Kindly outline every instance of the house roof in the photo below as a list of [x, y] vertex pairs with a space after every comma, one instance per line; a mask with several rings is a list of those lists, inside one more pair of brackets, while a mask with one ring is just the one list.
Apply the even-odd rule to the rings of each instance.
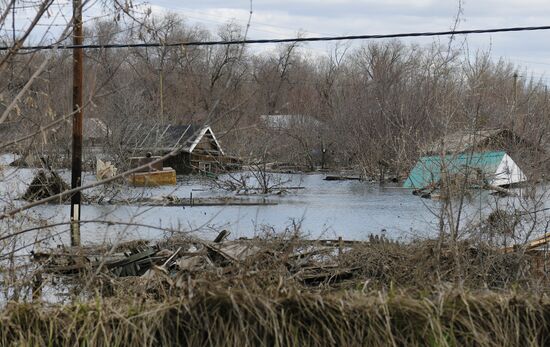
[[271, 128], [286, 129], [290, 128], [297, 125], [303, 125], [311, 127], [316, 127], [321, 126], [322, 122], [315, 118], [311, 116], [296, 114], [290, 114], [284, 115], [276, 114], [274, 115], [260, 115], [260, 119], [264, 122], [265, 125]]
[[94, 118], [84, 117], [83, 120], [83, 135], [85, 139], [102, 139], [107, 137], [109, 133], [109, 130], [107, 126], [103, 121], [98, 118]]
[[428, 146], [425, 152], [428, 154], [453, 153], [460, 153], [465, 152], [476, 146], [489, 142], [491, 138], [494, 138], [500, 135], [505, 134], [516, 136], [511, 130], [502, 128], [497, 128], [495, 129], [490, 129], [471, 131], [459, 131], [446, 135], [437, 141]]
[[424, 188], [441, 180], [441, 172], [445, 171], [452, 174], [458, 174], [462, 173], [467, 174], [466, 170], [470, 170], [469, 175], [471, 175], [471, 169], [479, 170], [487, 177], [496, 176], [499, 166], [503, 159], [507, 154], [503, 151], [491, 152], [474, 153], [440, 156], [431, 156], [421, 157], [409, 175], [403, 186], [405, 188]]
[[161, 150], [171, 150], [181, 145], [183, 151], [192, 152], [205, 134], [209, 133], [222, 155], [224, 155], [223, 151], [219, 143], [210, 126], [206, 125], [201, 125], [187, 124], [189, 125], [156, 124], [152, 126], [147, 126], [144, 124], [139, 124], [135, 130], [133, 136], [133, 145], [137, 148], [143, 148]]

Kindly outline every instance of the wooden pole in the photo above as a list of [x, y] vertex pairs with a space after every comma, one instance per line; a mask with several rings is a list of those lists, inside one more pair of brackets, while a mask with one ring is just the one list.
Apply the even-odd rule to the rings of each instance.
[[517, 86], [518, 74], [514, 72], [513, 77], [513, 93], [512, 98], [513, 96], [512, 113], [512, 123], [511, 121], [512, 126], [512, 130], [516, 131], [516, 125], [518, 124], [517, 105]]
[[164, 120], [164, 102], [163, 97], [164, 99], [163, 90], [163, 83], [164, 85], [163, 76], [163, 71], [162, 66], [159, 70], [159, 79], [160, 99], [160, 123], [161, 125], [165, 125]]
[[513, 76], [514, 82], [514, 86], [513, 84], [514, 92], [514, 100], [513, 98], [514, 103], [514, 107], [516, 106], [517, 100], [517, 86], [518, 74], [516, 73], [515, 72]]
[[[73, 128], [72, 151], [72, 164], [71, 187], [73, 189], [82, 186], [82, 158], [83, 126], [83, 113], [82, 109], [83, 101], [83, 48], [73, 48], [73, 55]], [[71, 246], [80, 246], [80, 224], [81, 194], [79, 190], [71, 196], [71, 208], [70, 212], [71, 220]], [[81, 0], [73, 0], [73, 44], [78, 46], [83, 44], [82, 11], [82, 4]]]

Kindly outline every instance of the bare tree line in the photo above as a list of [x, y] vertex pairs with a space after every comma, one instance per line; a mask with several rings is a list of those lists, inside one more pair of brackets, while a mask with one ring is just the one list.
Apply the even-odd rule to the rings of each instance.
[[[325, 150], [323, 161], [331, 167], [357, 166], [370, 177], [403, 176], [426, 145], [447, 133], [468, 128], [508, 127], [538, 146], [545, 147], [548, 140], [548, 97], [545, 85], [504, 60], [494, 61], [488, 52], [479, 52], [472, 56], [457, 50], [447, 54], [447, 47], [407, 45], [397, 40], [378, 43], [367, 43], [355, 49], [340, 43], [324, 56], [308, 56], [308, 47], [297, 44], [281, 45], [268, 52], [258, 52], [248, 47], [241, 58], [237, 46], [175, 47], [88, 50], [86, 54], [85, 80], [87, 93], [94, 98], [85, 115], [102, 119], [111, 128], [110, 149], [124, 145], [124, 139], [130, 128], [141, 122], [172, 124], [201, 123], [212, 110], [214, 101], [220, 101], [210, 121], [232, 153], [242, 157], [261, 157], [267, 160], [287, 162], [311, 168], [320, 165], [319, 152]], [[13, 73], [5, 69], [1, 73], [5, 84], [0, 99], [6, 108], [31, 78], [35, 81], [10, 111], [7, 121], [20, 120], [23, 129], [39, 126], [70, 112], [70, 52], [51, 51], [11, 57]], [[98, 43], [207, 40], [215, 37], [227, 40], [241, 39], [244, 29], [234, 24], [223, 25], [215, 34], [191, 25], [177, 15], [167, 15], [137, 29], [125, 28], [123, 24], [111, 21], [97, 21], [85, 29], [88, 42]], [[260, 115], [299, 115], [313, 119], [315, 123], [294, 124], [266, 141], [266, 131]], [[37, 144], [47, 147], [66, 140], [66, 131], [49, 131]], [[46, 59], [51, 60], [37, 79], [32, 75]], [[526, 77], [513, 78], [519, 73]]]

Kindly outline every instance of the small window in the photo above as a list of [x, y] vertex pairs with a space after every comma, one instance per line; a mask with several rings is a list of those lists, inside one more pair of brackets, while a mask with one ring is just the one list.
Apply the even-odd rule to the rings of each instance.
[[207, 162], [199, 162], [199, 170], [202, 172], [211, 172], [211, 163]]

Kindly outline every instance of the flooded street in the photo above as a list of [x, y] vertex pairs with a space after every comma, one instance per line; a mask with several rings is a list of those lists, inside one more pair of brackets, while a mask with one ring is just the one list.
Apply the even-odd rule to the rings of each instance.
[[[282, 194], [257, 194], [241, 195], [218, 188], [216, 181], [195, 177], [179, 176], [177, 185], [154, 188], [136, 188], [125, 185], [95, 188], [84, 192], [87, 197], [105, 197], [104, 202], [82, 205], [82, 220], [122, 222], [126, 225], [85, 222], [81, 228], [83, 241], [93, 243], [141, 238], [154, 240], [165, 236], [164, 228], [191, 233], [212, 240], [221, 229], [230, 230], [231, 238], [250, 237], [267, 232], [280, 232], [297, 228], [308, 238], [341, 238], [353, 240], [365, 240], [372, 234], [405, 241], [410, 239], [432, 237], [437, 234], [440, 201], [422, 199], [413, 195], [410, 189], [404, 189], [398, 184], [382, 185], [354, 180], [342, 181], [324, 181], [325, 174], [271, 174], [273, 182], [283, 182], [285, 187], [302, 187], [302, 189], [290, 189]], [[466, 200], [461, 224], [476, 223], [485, 218], [498, 205], [505, 208], [526, 209], [526, 202], [521, 198], [499, 198], [486, 191], [472, 190]], [[106, 200], [114, 195], [118, 200], [172, 196], [182, 199], [199, 198], [233, 197], [250, 202], [268, 202], [272, 205], [233, 206], [148, 206], [132, 203], [112, 205]], [[26, 202], [19, 200], [37, 170], [5, 167], [2, 173], [4, 184], [0, 185], [3, 206], [10, 202], [19, 207]], [[69, 205], [48, 204], [35, 207], [23, 213], [28, 225], [64, 223], [69, 221]], [[61, 225], [47, 230], [57, 236], [51, 241], [52, 245], [69, 242], [68, 225]], [[547, 187], [539, 186], [537, 193], [542, 207], [549, 207]], [[89, 184], [97, 179], [89, 172], [84, 178], [84, 184]], [[61, 171], [60, 176], [69, 181], [69, 172]], [[227, 180], [228, 176], [220, 176], [217, 183]], [[258, 186], [252, 179], [249, 185]]]
[[[437, 232], [438, 220], [435, 215], [438, 210], [439, 202], [420, 198], [411, 194], [411, 190], [401, 188], [397, 184], [385, 185], [356, 181], [324, 181], [325, 174], [277, 174], [276, 178], [286, 182], [286, 186], [300, 186], [304, 189], [289, 190], [282, 195], [265, 195], [255, 194], [238, 197], [253, 202], [269, 201], [277, 204], [262, 206], [145, 206], [137, 204], [87, 204], [82, 206], [82, 220], [87, 221], [105, 220], [139, 225], [117, 225], [86, 223], [82, 225], [82, 241], [95, 243], [139, 238], [158, 239], [166, 234], [159, 227], [193, 233], [201, 237], [212, 238], [223, 228], [231, 231], [231, 238], [252, 237], [267, 231], [281, 232], [286, 229], [293, 230], [297, 225], [308, 238], [341, 238], [353, 240], [366, 240], [370, 234], [383, 235], [396, 240], [404, 240], [434, 236]], [[194, 178], [179, 177], [177, 186], [168, 186], [156, 188], [134, 188], [120, 185], [119, 198], [175, 196], [181, 198], [194, 198], [235, 196], [235, 192], [230, 192], [214, 187], [211, 181]], [[463, 213], [463, 220], [477, 222], [486, 215], [479, 210], [489, 210], [496, 199], [485, 191], [474, 191]], [[69, 206], [50, 204], [36, 207], [26, 212], [27, 216], [45, 221], [49, 224], [67, 222], [69, 218]], [[4, 196], [20, 196], [24, 189], [25, 176], [32, 176], [32, 169], [21, 169], [4, 175], [11, 183], [4, 187]], [[49, 230], [58, 236], [51, 243], [68, 243], [68, 225]], [[101, 188], [85, 192], [88, 196], [100, 196], [104, 193]], [[93, 182], [95, 177], [86, 174], [85, 183]]]
[[[82, 220], [104, 219], [107, 215], [110, 220], [127, 221], [185, 230], [197, 230], [202, 234], [212, 232], [213, 236], [221, 229], [230, 230], [233, 238], [254, 236], [267, 229], [279, 232], [300, 223], [302, 231], [312, 238], [333, 238], [341, 236], [346, 239], [366, 239], [371, 234], [385, 234], [389, 237], [399, 239], [408, 238], [412, 236], [428, 236], [433, 218], [428, 208], [434, 206], [433, 202], [420, 199], [412, 195], [410, 191], [393, 186], [381, 187], [376, 184], [353, 181], [328, 182], [323, 180], [324, 175], [316, 175], [288, 175], [294, 183], [300, 183], [305, 189], [295, 190], [280, 196], [250, 196], [244, 198], [251, 200], [268, 200], [278, 204], [266, 206], [188, 206], [154, 207], [99, 205], [85, 205], [82, 209]], [[229, 194], [227, 192], [215, 190], [197, 181], [182, 182], [175, 188], [157, 188], [141, 190], [144, 196], [171, 195], [186, 198], [192, 193], [194, 197], [209, 197]], [[59, 206], [47, 205], [32, 210], [43, 218], [58, 220], [68, 217], [68, 206]], [[83, 239], [99, 241], [108, 234], [97, 233], [97, 226], [83, 226]], [[160, 236], [158, 231], [129, 228], [128, 233], [147, 238], [156, 238]]]

